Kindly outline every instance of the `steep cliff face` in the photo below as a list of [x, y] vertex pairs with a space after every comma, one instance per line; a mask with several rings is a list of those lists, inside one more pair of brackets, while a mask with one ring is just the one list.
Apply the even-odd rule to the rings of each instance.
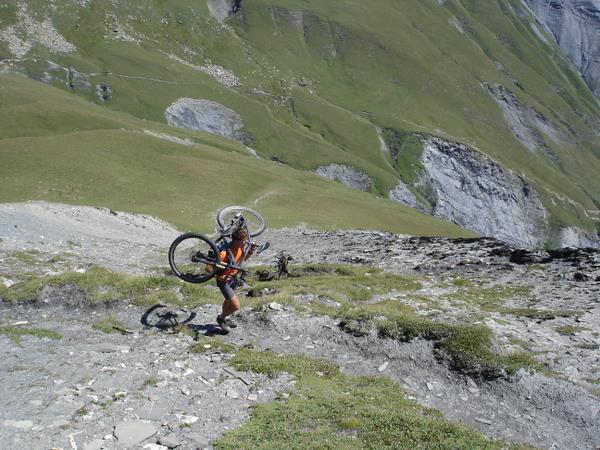
[[508, 242], [520, 245], [535, 247], [543, 244], [547, 231], [547, 213], [534, 189], [526, 180], [502, 167], [487, 157], [463, 145], [456, 144], [436, 138], [430, 138], [425, 143], [422, 158], [423, 171], [418, 186], [430, 203], [435, 216], [445, 218], [472, 230], [487, 236], [493, 236]]
[[554, 229], [550, 226], [550, 214], [543, 205], [538, 192], [527, 179], [505, 168], [477, 150], [461, 144], [430, 136], [422, 136], [422, 151], [419, 157], [419, 175], [408, 185], [401, 181], [388, 195], [391, 200], [411, 206], [441, 218], [447, 219], [463, 227], [486, 236], [495, 237], [511, 244], [529, 248], [548, 246], [557, 248], [566, 247], [600, 247], [600, 234], [573, 227]]
[[524, 0], [539, 21], [555, 39], [560, 47], [576, 66], [595, 95], [600, 99], [600, 0]]

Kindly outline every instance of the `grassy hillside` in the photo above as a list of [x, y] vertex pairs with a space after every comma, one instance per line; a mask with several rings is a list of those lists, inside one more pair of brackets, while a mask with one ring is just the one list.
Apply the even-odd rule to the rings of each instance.
[[[373, 193], [385, 197], [401, 178], [409, 179], [416, 168], [393, 161], [388, 151], [382, 151], [378, 129], [390, 128], [408, 136], [414, 132], [435, 135], [473, 145], [507, 167], [522, 173], [535, 185], [546, 207], [551, 211], [554, 225], [576, 224], [590, 230], [596, 226], [588, 211], [598, 209], [600, 194], [600, 108], [589, 90], [556, 48], [538, 39], [519, 0], [497, 0], [485, 3], [470, 0], [426, 1], [348, 0], [342, 4], [312, 0], [255, 0], [244, 2], [243, 13], [220, 25], [210, 14], [205, 2], [188, 0], [142, 2], [95, 0], [77, 5], [70, 1], [56, 0], [51, 8], [46, 2], [9, 0], [0, 10], [0, 28], [19, 27], [24, 13], [40, 22], [49, 17], [63, 38], [77, 48], [69, 53], [54, 52], [34, 38], [28, 55], [14, 58], [2, 66], [73, 92], [85, 100], [103, 104], [103, 108], [90, 110], [75, 127], [81, 131], [111, 128], [108, 123], [146, 119], [144, 127], [193, 138], [204, 144], [244, 154], [241, 145], [199, 134], [164, 128], [164, 110], [179, 97], [210, 99], [232, 108], [242, 116], [250, 144], [264, 159], [275, 158], [297, 169], [309, 170], [332, 162], [348, 164], [368, 173], [374, 179]], [[325, 182], [326, 196], [299, 195], [303, 181], [313, 177], [299, 173], [300, 188], [276, 178], [258, 186], [253, 177], [242, 175], [249, 199], [237, 193], [239, 202], [250, 201], [268, 192], [297, 192], [296, 207], [304, 201], [309, 211], [280, 222], [333, 226], [343, 224], [399, 230], [395, 220], [364, 215], [349, 222], [354, 213], [332, 213], [332, 189], [342, 189]], [[497, 103], [484, 85], [496, 82], [511, 90], [525, 108], [532, 108], [557, 127], [560, 142], [545, 136], [556, 161], [524, 147], [512, 134]], [[8, 124], [2, 131], [2, 157], [34, 141], [12, 140], [39, 135], [40, 129], [67, 128], [70, 121], [42, 111], [19, 132]], [[222, 177], [205, 173], [202, 187], [188, 192], [202, 192], [209, 203], [231, 203], [232, 184], [218, 190], [208, 187]], [[98, 134], [70, 135], [44, 145], [100, 151]], [[197, 68], [209, 62], [223, 66], [239, 78], [239, 86], [227, 87]], [[116, 146], [130, 138], [149, 148], [171, 145], [146, 136], [119, 131], [105, 138]], [[32, 184], [3, 189], [3, 201], [34, 194]], [[182, 188], [178, 170], [163, 171], [164, 184], [174, 187], [166, 203]], [[224, 160], [206, 148], [209, 163], [242, 172], [241, 165]], [[377, 209], [372, 197], [346, 192], [335, 204], [339, 207], [349, 195]], [[60, 111], [75, 100], [55, 92], [52, 107]], [[96, 94], [96, 85], [109, 85], [114, 95], [105, 103]], [[69, 84], [68, 67], [85, 74], [86, 82]], [[22, 122], [17, 110], [3, 102], [6, 120]], [[35, 195], [53, 197], [52, 185], [42, 180]], [[130, 192], [118, 204], [126, 209], [140, 209]], [[279, 195], [268, 198], [276, 217], [289, 213], [276, 206]], [[170, 206], [161, 215], [182, 224], [190, 219], [180, 220]], [[83, 202], [84, 195], [62, 193], [63, 201]], [[139, 162], [139, 183], [155, 185], [156, 180], [142, 180], [145, 161]], [[272, 164], [254, 162], [257, 171], [270, 173]], [[12, 54], [7, 42], [0, 39], [0, 55]], [[86, 165], [77, 152], [68, 156], [72, 164]], [[327, 204], [321, 213], [315, 212], [314, 204]], [[103, 173], [103, 180], [116, 178], [114, 173]], [[107, 117], [110, 110], [128, 114]], [[29, 162], [19, 156], [19, 165]], [[110, 198], [108, 186], [103, 196]]]
[[[73, 95], [28, 79], [0, 76], [0, 132], [5, 138], [0, 141], [0, 183], [3, 201], [19, 201], [33, 199], [111, 207], [115, 209], [151, 214], [167, 220], [184, 229], [200, 229], [213, 226], [216, 209], [227, 204], [245, 204], [254, 206], [266, 215], [271, 226], [278, 227], [304, 224], [326, 228], [381, 228], [403, 233], [462, 236], [470, 233], [444, 221], [435, 219], [384, 199], [376, 199], [370, 194], [359, 192], [296, 169], [250, 156], [242, 145], [204, 133], [183, 131], [137, 119], [127, 114], [96, 106]], [[166, 136], [188, 141], [191, 146], [165, 140]]]

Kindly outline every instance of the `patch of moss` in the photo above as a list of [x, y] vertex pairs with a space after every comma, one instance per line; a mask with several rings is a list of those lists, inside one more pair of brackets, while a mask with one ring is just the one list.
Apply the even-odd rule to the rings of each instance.
[[144, 381], [142, 385], [142, 389], [144, 389], [150, 387], [156, 387], [158, 384], [158, 380], [156, 377], [152, 376], [150, 376]]
[[551, 320], [558, 318], [566, 318], [580, 315], [581, 311], [569, 310], [544, 310], [532, 308], [502, 308], [501, 313], [510, 314], [515, 316], [538, 320], [542, 321]]
[[48, 338], [57, 340], [62, 339], [62, 335], [55, 331], [39, 328], [34, 328], [19, 326], [0, 326], [0, 334], [7, 336], [11, 341], [20, 346], [22, 336], [28, 335], [40, 338]]
[[560, 326], [555, 328], [555, 331], [559, 334], [566, 336], [570, 336], [574, 335], [579, 332], [587, 330], [585, 327], [569, 325], [563, 325], [565, 326]]
[[127, 301], [142, 306], [147, 306], [159, 303], [168, 303], [183, 306], [196, 306], [208, 303], [216, 303], [222, 301], [218, 291], [190, 283], [184, 283], [175, 277], [159, 276], [134, 276], [114, 272], [101, 268], [94, 268], [84, 273], [69, 272], [54, 276], [38, 277], [30, 276], [8, 288], [0, 285], [0, 298], [14, 302], [35, 301], [44, 286], [63, 287], [70, 285], [76, 286], [86, 292], [86, 298], [91, 303], [108, 303], [118, 301]]
[[189, 351], [193, 353], [203, 353], [219, 351], [225, 353], [232, 353], [236, 350], [235, 346], [224, 341], [216, 337], [212, 337], [208, 338], [203, 338], [194, 343], [190, 346]]
[[[414, 292], [422, 287], [421, 282], [415, 277], [393, 275], [375, 267], [355, 266], [336, 264], [307, 264], [303, 265], [291, 265], [292, 278], [260, 282], [252, 276], [250, 289], [271, 288], [277, 290], [277, 295], [268, 297], [276, 301], [292, 302], [296, 296], [307, 295], [317, 298], [327, 298], [340, 303], [351, 302], [365, 302], [377, 295], [386, 294], [393, 291], [402, 292]], [[256, 268], [256, 272], [266, 269], [261, 267]]]
[[532, 286], [510, 286], [498, 285], [489, 287], [473, 286], [467, 285], [468, 287], [448, 295], [448, 300], [461, 301], [475, 305], [483, 311], [498, 311], [502, 309], [502, 303], [506, 300], [512, 298], [521, 298], [531, 296]]
[[300, 355], [292, 356], [277, 356], [271, 352], [254, 352], [242, 348], [231, 362], [239, 370], [262, 373], [272, 376], [285, 372], [292, 374], [296, 380], [295, 387], [289, 398], [257, 405], [252, 411], [250, 420], [241, 427], [230, 432], [213, 444], [218, 449], [261, 448], [284, 448], [288, 449], [325, 448], [361, 449], [426, 448], [480, 449], [510, 448], [507, 444], [491, 440], [468, 428], [446, 421], [438, 411], [420, 406], [416, 402], [406, 400], [404, 391], [393, 381], [387, 378], [352, 376], [341, 373], [338, 367], [329, 362]]
[[109, 334], [124, 333], [128, 333], [125, 325], [113, 317], [106, 317], [92, 326], [92, 328], [103, 332]]
[[342, 329], [355, 335], [366, 335], [374, 325], [380, 337], [400, 340], [404, 342], [408, 342], [418, 338], [434, 341], [436, 354], [439, 359], [446, 361], [450, 368], [460, 373], [487, 379], [492, 379], [516, 373], [519, 369], [536, 370], [542, 370], [546, 367], [533, 358], [529, 353], [523, 352], [505, 355], [495, 353], [492, 349], [492, 332], [486, 327], [482, 325], [460, 324], [448, 324], [431, 321], [416, 315], [405, 307], [403, 312], [397, 311], [393, 314], [381, 315], [382, 311], [362, 312], [347, 315], [341, 324]]

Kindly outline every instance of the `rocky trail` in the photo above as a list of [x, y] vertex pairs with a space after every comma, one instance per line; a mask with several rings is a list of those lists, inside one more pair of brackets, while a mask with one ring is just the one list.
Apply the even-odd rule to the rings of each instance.
[[[373, 328], [359, 337], [345, 331], [339, 319], [314, 315], [268, 300], [258, 309], [244, 309], [235, 319], [239, 327], [220, 339], [235, 346], [233, 350], [208, 348], [196, 354], [189, 351], [196, 339], [216, 334], [217, 304], [184, 309], [170, 306], [140, 307], [125, 302], [89, 307], [79, 288], [45, 288], [35, 302], [15, 304], [0, 300], [0, 327], [32, 327], [49, 331], [42, 335], [0, 335], [0, 424], [0, 448], [120, 449], [125, 448], [212, 448], [211, 442], [247, 420], [251, 405], [276, 399], [284, 403], [294, 390], [295, 379], [284, 374], [272, 379], [260, 374], [239, 372], [228, 364], [236, 348], [270, 349], [278, 354], [303, 354], [336, 362], [345, 373], [391, 377], [405, 389], [407, 398], [441, 411], [447, 419], [468, 425], [489, 436], [543, 448], [594, 449], [600, 445], [600, 399], [594, 389], [600, 376], [599, 338], [600, 298], [600, 252], [583, 249], [567, 249], [547, 252], [518, 250], [491, 239], [422, 239], [384, 233], [351, 231], [325, 232], [299, 229], [268, 231], [263, 238], [272, 242], [271, 249], [258, 257], [252, 264], [270, 264], [277, 251], [287, 250], [295, 257], [293, 264], [324, 262], [380, 267], [392, 273], [417, 277], [422, 285], [414, 295], [393, 291], [370, 298], [371, 303], [390, 300], [413, 307], [424, 318], [448, 323], [469, 322], [484, 324], [494, 332], [495, 350], [506, 353], [526, 347], [556, 375], [520, 371], [514, 377], [490, 380], [459, 374], [438, 358], [432, 342], [420, 338], [407, 343], [379, 337]], [[39, 276], [69, 271], [86, 271], [93, 264], [121, 272], [145, 274], [164, 273], [167, 247], [178, 231], [155, 219], [107, 210], [40, 203], [0, 205], [0, 281], [7, 287], [31, 275]], [[123, 328], [110, 335], [99, 330], [97, 323], [116, 318]], [[335, 306], [334, 299], [299, 296], [299, 303], [317, 300]], [[164, 325], [167, 320], [186, 323], [177, 329]]]

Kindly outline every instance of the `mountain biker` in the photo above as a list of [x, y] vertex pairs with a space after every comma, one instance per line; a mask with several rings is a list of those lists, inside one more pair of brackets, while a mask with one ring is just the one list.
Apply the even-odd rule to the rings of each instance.
[[237, 13], [241, 8], [241, 1], [243, 0], [234, 0], [234, 2], [232, 8], [232, 13]]
[[[240, 309], [240, 302], [235, 292], [235, 290], [238, 284], [236, 276], [239, 270], [234, 268], [228, 268], [220, 272], [217, 276], [217, 285], [225, 299], [222, 308], [222, 312], [217, 317], [217, 322], [223, 332], [227, 334], [231, 328], [236, 328], [235, 324], [228, 321], [227, 318]], [[252, 256], [257, 246], [250, 239], [249, 233], [246, 227], [238, 227], [232, 234], [232, 240], [227, 247], [221, 250], [220, 254], [220, 258], [223, 263], [233, 262], [236, 266]]]

